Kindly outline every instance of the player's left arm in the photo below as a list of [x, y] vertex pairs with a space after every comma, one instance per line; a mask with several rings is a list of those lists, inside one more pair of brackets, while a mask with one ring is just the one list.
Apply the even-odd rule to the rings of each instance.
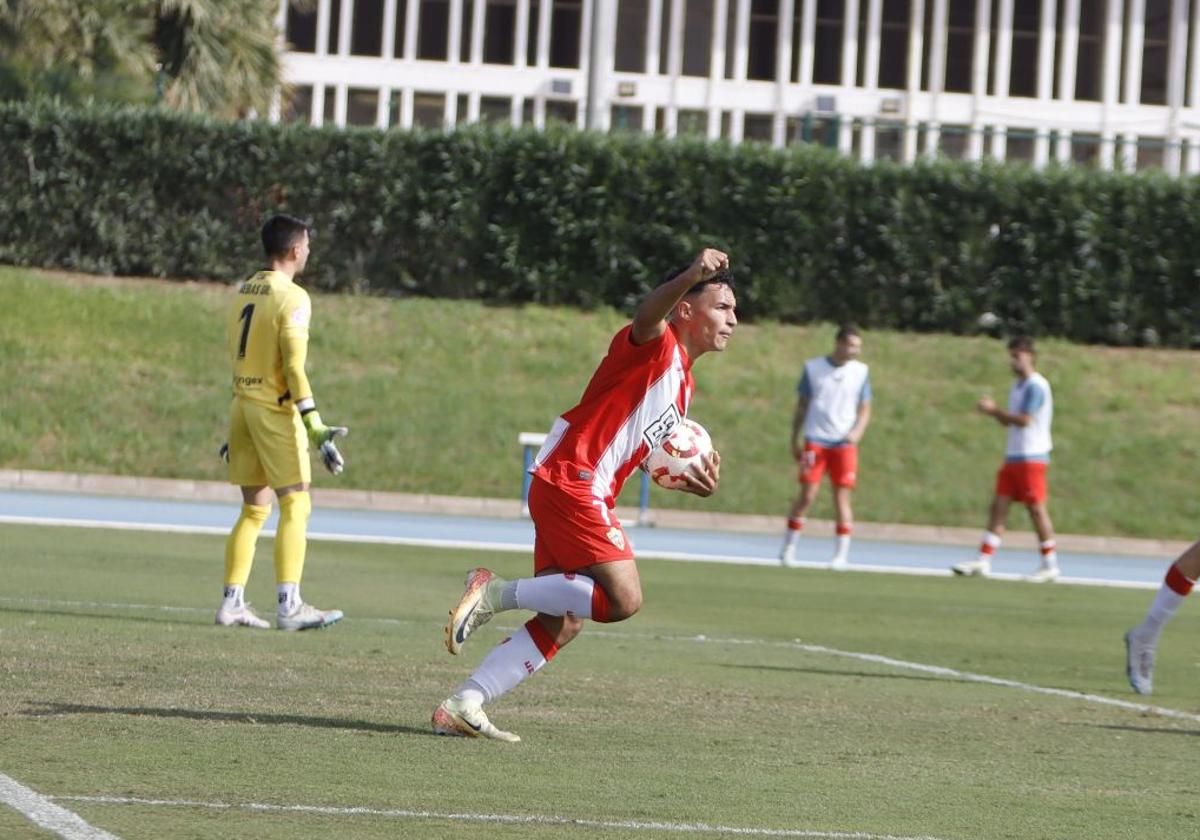
[[872, 402], [868, 400], [859, 403], [857, 409], [857, 418], [854, 425], [846, 437], [848, 443], [856, 445], [861, 441], [870, 422]]
[[318, 449], [322, 462], [328, 471], [335, 475], [340, 474], [344, 467], [344, 459], [333, 440], [348, 435], [348, 427], [326, 425], [318, 411], [305, 370], [307, 355], [309, 316], [308, 300], [306, 295], [294, 307], [281, 313], [283, 321], [279, 334], [279, 343], [283, 365], [284, 376], [296, 407], [300, 414], [311, 444]]
[[650, 292], [639, 304], [632, 323], [631, 339], [635, 345], [645, 344], [662, 336], [667, 329], [666, 318], [689, 290], [697, 283], [728, 267], [728, 255], [718, 250], [706, 247], [687, 269]]

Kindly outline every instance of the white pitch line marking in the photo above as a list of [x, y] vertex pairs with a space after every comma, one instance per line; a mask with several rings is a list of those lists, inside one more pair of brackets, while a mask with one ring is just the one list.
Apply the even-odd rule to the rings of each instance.
[[[591, 627], [585, 633], [590, 637], [710, 644], [743, 645], [780, 648], [851, 659], [942, 676], [948, 679], [973, 682], [1120, 708], [1139, 713], [1200, 722], [1199, 714], [1072, 690], [1055, 688], [894, 658], [881, 655], [843, 650], [791, 640], [712, 638], [705, 635], [678, 635], [623, 632]], [[0, 603], [64, 606], [102, 609], [120, 609], [194, 613], [210, 613], [208, 608], [128, 603], [113, 603], [27, 598], [0, 597]], [[395, 625], [400, 624], [434, 624], [426, 621], [375, 617], [351, 618], [353, 622]], [[511, 632], [517, 628], [497, 625], [496, 630]]]
[[0, 803], [4, 803], [20, 813], [32, 822], [66, 840], [121, 840], [114, 835], [90, 825], [76, 814], [52, 802], [50, 798], [41, 795], [0, 772]]
[[942, 840], [929, 835], [904, 836], [853, 831], [829, 831], [805, 829], [780, 829], [726, 826], [703, 823], [685, 823], [632, 820], [604, 820], [544, 815], [480, 814], [401, 809], [387, 809], [306, 805], [285, 805], [265, 803], [236, 803], [98, 796], [64, 796], [54, 797], [61, 801], [87, 802], [101, 804], [185, 807], [279, 813], [303, 813], [340, 816], [372, 816], [395, 819], [424, 819], [479, 823], [543, 825], [640, 831], [653, 831], [689, 834], [718, 834], [728, 836], [807, 838], [814, 840]]
[[[311, 531], [307, 535], [310, 540], [348, 543], [521, 553], [531, 553], [533, 542], [516, 542], [365, 535]], [[197, 535], [227, 535], [230, 528], [221, 526], [179, 525], [171, 524], [65, 518], [0, 515], [0, 524], [30, 525]], [[705, 562], [778, 567], [778, 560], [759, 556], [727, 554], [699, 554], [660, 550], [637, 550], [639, 558], [694, 562]], [[949, 569], [920, 567], [857, 564], [844, 571], [934, 577], [953, 577]], [[1052, 585], [1079, 585], [1146, 590], [1158, 590], [1161, 582], [1149, 582], [1063, 576]], [[989, 575], [992, 579], [1008, 581], [1024, 581], [1026, 575], [996, 572]], [[817, 570], [829, 570], [828, 563], [800, 561], [796, 567]], [[272, 538], [276, 533], [273, 529], [264, 529], [261, 534]]]

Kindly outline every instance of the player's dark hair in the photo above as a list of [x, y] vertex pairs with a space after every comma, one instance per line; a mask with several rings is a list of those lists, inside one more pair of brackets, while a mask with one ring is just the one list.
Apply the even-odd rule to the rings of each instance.
[[[710, 285], [726, 285], [731, 289], [736, 290], [735, 278], [731, 270], [726, 268], [713, 273], [710, 277], [695, 284], [685, 293], [685, 297], [698, 293]], [[671, 281], [689, 269], [693, 263], [689, 263], [684, 266], [672, 269], [663, 275], [660, 285]]]
[[841, 325], [835, 336], [835, 340], [840, 343], [845, 341], [852, 337], [856, 337], [861, 338], [861, 332], [858, 326], [852, 322], [848, 322]]
[[1034, 341], [1031, 337], [1022, 335], [1011, 338], [1007, 345], [1008, 351], [1015, 351], [1035, 353]]
[[301, 238], [306, 232], [310, 237], [313, 233], [313, 228], [308, 222], [289, 215], [280, 214], [271, 217], [263, 226], [261, 234], [264, 250], [268, 258], [281, 258], [286, 257], [291, 249]]

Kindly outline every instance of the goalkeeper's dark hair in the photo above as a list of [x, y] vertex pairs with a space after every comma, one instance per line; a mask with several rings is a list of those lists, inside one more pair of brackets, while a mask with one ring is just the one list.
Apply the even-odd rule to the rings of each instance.
[[[735, 277], [729, 267], [716, 272], [706, 279], [696, 283], [685, 293], [685, 297], [697, 294], [710, 285], [725, 285], [736, 291]], [[661, 279], [660, 285], [667, 283], [686, 271], [691, 267], [692, 262], [669, 271]]]
[[271, 217], [263, 226], [261, 234], [263, 247], [268, 258], [285, 258], [291, 249], [301, 239], [304, 234], [313, 235], [314, 230], [310, 222], [288, 215], [280, 214]]

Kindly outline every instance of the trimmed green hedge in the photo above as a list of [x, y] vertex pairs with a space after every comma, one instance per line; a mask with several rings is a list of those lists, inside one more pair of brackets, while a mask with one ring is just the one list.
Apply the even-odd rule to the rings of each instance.
[[855, 320], [870, 326], [957, 332], [979, 331], [982, 317], [992, 329], [1058, 335], [1087, 342], [1200, 344], [1199, 207], [1196, 181], [1054, 169], [936, 163], [863, 166], [818, 148], [787, 150], [549, 129], [543, 133], [476, 128], [445, 134], [217, 122], [149, 109], [71, 110], [49, 106], [0, 105], [0, 261], [103, 272], [179, 277], [240, 278], [259, 264], [257, 229], [265, 215], [280, 210], [313, 217], [319, 231], [308, 278], [318, 286], [515, 302], [628, 307], [671, 267], [683, 263], [702, 243], [727, 248], [733, 256], [741, 313], [790, 320]]

